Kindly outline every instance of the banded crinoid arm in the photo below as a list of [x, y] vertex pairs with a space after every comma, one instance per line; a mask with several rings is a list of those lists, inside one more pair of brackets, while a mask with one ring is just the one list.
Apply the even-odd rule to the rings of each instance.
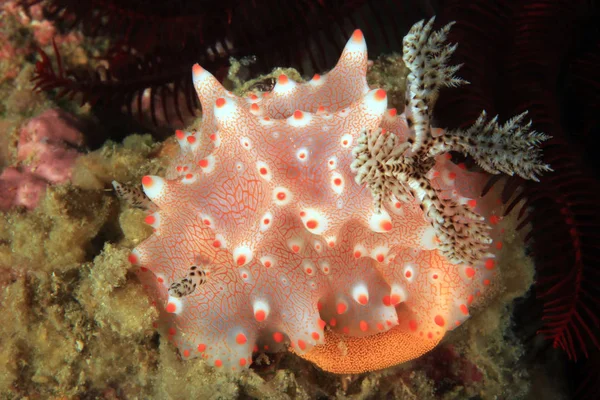
[[548, 139], [548, 135], [530, 130], [531, 123], [520, 125], [526, 113], [520, 114], [500, 126], [497, 122], [497, 117], [486, 123], [484, 111], [474, 125], [467, 130], [450, 130], [425, 142], [418, 154], [410, 152], [411, 145], [407, 142], [401, 143], [395, 134], [387, 134], [381, 129], [372, 132], [364, 131], [359, 138], [353, 152], [355, 159], [350, 167], [356, 174], [356, 183], [366, 185], [372, 192], [376, 209], [380, 210], [392, 194], [398, 199], [407, 202], [412, 198], [416, 199], [434, 228], [440, 241], [439, 250], [453, 263], [474, 263], [486, 256], [488, 246], [491, 241], [488, 225], [483, 222], [484, 218], [473, 211], [466, 205], [457, 203], [454, 199], [440, 196], [427, 177], [435, 162], [435, 157], [450, 151], [456, 151], [472, 157], [487, 172], [497, 174], [501, 172], [511, 175], [516, 174], [526, 179], [538, 180], [537, 175], [552, 169], [541, 161], [539, 143]]
[[414, 140], [411, 147], [412, 153], [423, 153], [422, 147], [432, 140], [431, 127], [431, 121], [433, 110], [439, 94], [439, 90], [443, 87], [456, 87], [469, 82], [455, 76], [461, 65], [452, 66], [447, 64], [457, 45], [444, 44], [453, 22], [448, 24], [438, 31], [432, 31], [435, 16], [425, 24], [423, 20], [415, 24], [404, 38], [403, 43], [403, 60], [410, 72], [407, 78], [406, 99], [406, 108], [404, 112], [409, 126], [414, 132]]
[[437, 137], [432, 136], [431, 119], [434, 107], [441, 87], [455, 87], [469, 82], [455, 76], [461, 65], [452, 66], [447, 64], [457, 45], [444, 44], [453, 22], [448, 24], [438, 31], [432, 31], [434, 17], [425, 24], [423, 20], [415, 24], [404, 38], [403, 59], [410, 71], [407, 81], [406, 99], [407, 103], [405, 112], [408, 125], [414, 134], [410, 148], [410, 153], [418, 155], [418, 159], [424, 160], [449, 151], [456, 151], [473, 157], [482, 168], [491, 174], [505, 173], [511, 176], [515, 173], [523, 178], [537, 181], [537, 174], [551, 170], [549, 166], [540, 162], [540, 150], [536, 147], [541, 142], [548, 139], [548, 135], [530, 130], [531, 122], [521, 125], [526, 112], [512, 118], [503, 125], [497, 124], [497, 116], [487, 123], [485, 110], [472, 127], [465, 130], [450, 130]]
[[439, 249], [451, 263], [474, 263], [486, 256], [488, 246], [491, 242], [488, 225], [483, 222], [484, 218], [471, 210], [465, 205], [458, 203], [451, 198], [442, 198], [426, 176], [433, 165], [435, 159], [419, 160], [413, 156], [404, 155], [406, 150], [410, 145], [406, 143], [399, 144], [397, 136], [379, 129], [374, 131], [364, 131], [359, 138], [353, 152], [355, 159], [350, 167], [356, 174], [355, 180], [358, 184], [367, 186], [372, 192], [376, 209], [380, 210], [392, 194], [402, 201], [409, 201], [412, 197], [419, 202], [424, 213], [436, 231], [440, 242]]
[[413, 137], [400, 144], [396, 135], [380, 130], [362, 133], [353, 152], [355, 159], [351, 166], [356, 175], [355, 179], [358, 184], [364, 184], [371, 190], [377, 211], [392, 195], [405, 202], [414, 199], [418, 202], [437, 233], [440, 251], [453, 263], [474, 263], [486, 256], [491, 239], [488, 226], [483, 217], [456, 199], [439, 193], [427, 177], [435, 162], [435, 157], [454, 150], [470, 156], [487, 172], [495, 174], [503, 172], [509, 175], [516, 174], [524, 178], [536, 180], [539, 173], [552, 170], [540, 161], [539, 143], [547, 139], [546, 135], [530, 130], [531, 124], [521, 125], [525, 113], [514, 117], [503, 125], [498, 125], [496, 117], [487, 123], [484, 112], [470, 129], [442, 131], [434, 137], [432, 133], [431, 120], [435, 103], [441, 87], [454, 87], [467, 82], [455, 76], [461, 65], [449, 67], [448, 62], [457, 45], [444, 44], [452, 23], [437, 31], [432, 30], [434, 18], [425, 24], [423, 20], [414, 25], [404, 39], [403, 59], [410, 71], [407, 81], [405, 116]]
[[428, 156], [433, 157], [451, 151], [455, 151], [472, 157], [482, 169], [492, 174], [504, 173], [511, 176], [516, 174], [523, 178], [538, 181], [537, 175], [543, 172], [552, 171], [549, 165], [541, 161], [541, 149], [537, 146], [550, 137], [540, 132], [531, 131], [531, 121], [524, 125], [520, 125], [527, 112], [517, 115], [502, 125], [498, 124], [497, 116], [488, 122], [485, 117], [487, 112], [483, 111], [478, 119], [470, 128], [463, 130], [447, 130], [440, 136], [433, 139], [432, 144], [428, 148]]
[[135, 186], [126, 184], [122, 184], [114, 180], [112, 182], [113, 187], [118, 198], [126, 203], [132, 207], [146, 210], [155, 211], [156, 207], [151, 201], [143, 192], [141, 189]]
[[[391, 195], [404, 202], [410, 201], [414, 194], [408, 184], [408, 177], [414, 175], [413, 159], [401, 156], [411, 146], [407, 143], [399, 144], [395, 134], [386, 134], [385, 129], [380, 129], [372, 133], [365, 131], [361, 134], [353, 151], [354, 160], [351, 166], [352, 171], [356, 173], [355, 181], [359, 184], [365, 184], [373, 193], [375, 207], [377, 212], [381, 211], [384, 201]], [[402, 165], [397, 163], [392, 166], [388, 161], [399, 159], [404, 159], [407, 163]]]
[[483, 222], [484, 218], [473, 211], [467, 205], [458, 203], [453, 199], [440, 196], [427, 177], [435, 162], [436, 157], [450, 151], [456, 151], [472, 157], [487, 172], [497, 174], [502, 172], [511, 175], [516, 174], [526, 179], [538, 180], [537, 175], [551, 170], [550, 166], [541, 162], [538, 144], [550, 137], [542, 133], [530, 131], [531, 123], [520, 125], [526, 113], [520, 114], [500, 126], [497, 122], [497, 117], [486, 123], [484, 111], [474, 125], [467, 130], [450, 130], [425, 142], [417, 154], [413, 153], [409, 142], [400, 143], [396, 134], [386, 134], [384, 130], [364, 131], [359, 138], [353, 152], [355, 159], [350, 167], [356, 174], [356, 183], [366, 185], [372, 192], [376, 209], [380, 210], [392, 194], [398, 199], [406, 202], [413, 198], [417, 200], [437, 233], [440, 251], [453, 263], [475, 263], [487, 255], [487, 249], [490, 242], [489, 226]]

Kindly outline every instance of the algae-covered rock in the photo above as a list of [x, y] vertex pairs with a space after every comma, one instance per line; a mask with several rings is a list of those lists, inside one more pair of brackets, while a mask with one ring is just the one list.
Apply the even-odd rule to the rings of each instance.
[[134, 180], [139, 181], [144, 174], [155, 174], [161, 171], [164, 166], [162, 161], [156, 157], [162, 146], [155, 143], [150, 135], [132, 135], [124, 140], [123, 144], [119, 144], [109, 141], [99, 150], [78, 159], [72, 178], [74, 185], [87, 189], [99, 189], [108, 187], [113, 179], [123, 183], [127, 183]]

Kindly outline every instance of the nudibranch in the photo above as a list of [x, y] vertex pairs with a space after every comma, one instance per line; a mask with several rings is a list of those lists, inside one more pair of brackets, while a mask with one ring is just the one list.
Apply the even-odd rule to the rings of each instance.
[[[192, 78], [204, 112], [200, 130], [175, 133], [181, 149], [164, 176], [144, 176], [141, 185], [153, 208], [145, 220], [155, 233], [132, 251], [130, 258], [161, 311], [159, 330], [176, 345], [184, 359], [201, 357], [214, 366], [228, 371], [248, 368], [255, 350], [291, 350], [330, 372], [354, 373], [385, 368], [419, 356], [435, 347], [448, 331], [463, 323], [496, 276], [497, 254], [502, 245], [502, 209], [496, 195], [479, 196], [490, 173], [517, 174], [530, 180], [551, 168], [541, 162], [537, 145], [548, 137], [531, 130], [521, 114], [502, 125], [484, 115], [468, 130], [445, 130], [431, 126], [432, 113], [440, 88], [466, 83], [454, 75], [460, 67], [447, 64], [455, 46], [444, 43], [451, 24], [434, 32], [433, 21], [416, 23], [404, 39], [404, 61], [410, 72], [407, 79], [406, 107], [402, 115], [387, 107], [387, 92], [369, 88], [366, 77], [368, 59], [365, 40], [360, 30], [354, 31], [334, 69], [300, 84], [282, 74], [271, 91], [240, 98], [223, 88], [209, 72], [195, 64]], [[453, 162], [449, 151], [470, 155], [485, 172], [472, 172]]]

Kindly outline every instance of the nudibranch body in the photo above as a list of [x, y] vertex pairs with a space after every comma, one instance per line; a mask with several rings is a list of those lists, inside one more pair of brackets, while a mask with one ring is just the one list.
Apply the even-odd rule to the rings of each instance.
[[367, 49], [361, 30], [354, 31], [333, 71], [299, 84], [282, 74], [271, 92], [240, 98], [225, 90], [210, 73], [195, 64], [192, 77], [204, 112], [200, 131], [176, 133], [181, 150], [164, 177], [147, 176], [142, 179], [143, 189], [158, 210], [145, 217], [156, 233], [132, 251], [130, 261], [139, 267], [139, 277], [149, 287], [161, 310], [160, 331], [176, 344], [184, 359], [202, 357], [212, 365], [231, 371], [250, 366], [254, 350], [280, 351], [289, 348], [329, 371], [347, 373], [379, 369], [414, 358], [435, 347], [446, 333], [469, 318], [469, 310], [495, 278], [497, 250], [501, 248], [501, 208], [493, 195], [478, 196], [489, 174], [468, 171], [450, 161], [449, 150], [471, 155], [489, 173], [516, 173], [529, 179], [549, 168], [539, 162], [535, 145], [546, 137], [520, 125], [522, 115], [502, 125], [481, 119], [468, 131], [446, 131], [429, 126], [439, 87], [463, 83], [453, 75], [459, 68], [445, 64], [455, 48], [443, 44], [450, 25], [433, 33], [432, 22], [416, 24], [405, 38], [404, 60], [410, 70], [405, 113], [387, 109], [387, 95], [383, 89], [370, 89], [366, 81]]

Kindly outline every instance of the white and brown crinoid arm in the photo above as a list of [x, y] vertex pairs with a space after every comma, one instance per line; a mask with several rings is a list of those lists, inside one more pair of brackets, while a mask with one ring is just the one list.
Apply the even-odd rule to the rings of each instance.
[[531, 131], [531, 121], [521, 126], [521, 124], [527, 112], [517, 115], [502, 125], [498, 124], [497, 116], [488, 122], [485, 117], [487, 112], [483, 111], [475, 123], [469, 128], [465, 130], [449, 130], [434, 139], [432, 144], [428, 149], [428, 156], [433, 157], [451, 151], [455, 151], [472, 157], [482, 169], [491, 174], [504, 173], [511, 176], [516, 174], [523, 178], [538, 181], [538, 174], [552, 170], [548, 164], [544, 164], [541, 160], [541, 149], [537, 146], [550, 137], [540, 132]]
[[439, 249], [452, 263], [474, 263], [487, 255], [487, 249], [490, 242], [489, 229], [482, 217], [464, 205], [439, 195], [427, 177], [438, 155], [452, 151], [471, 156], [487, 172], [495, 174], [502, 172], [511, 175], [516, 174], [527, 179], [537, 180], [537, 175], [552, 169], [541, 161], [539, 143], [548, 139], [547, 135], [530, 130], [531, 122], [521, 126], [525, 113], [515, 117], [500, 126], [495, 118], [488, 122], [484, 112], [471, 128], [464, 130], [448, 130], [433, 138], [431, 124], [432, 112], [441, 87], [454, 87], [467, 82], [455, 76], [460, 66], [450, 66], [447, 61], [457, 46], [444, 44], [452, 23], [437, 31], [432, 31], [433, 18], [426, 23], [422, 21], [414, 25], [404, 40], [404, 61], [410, 70], [407, 82], [405, 116], [413, 137], [402, 143], [393, 133], [387, 134], [383, 130], [363, 131], [353, 152], [355, 159], [351, 166], [357, 183], [366, 185], [372, 192], [377, 211], [393, 195], [403, 201], [417, 199], [426, 216], [436, 230], [440, 242]]
[[[356, 146], [353, 150], [354, 160], [350, 167], [356, 174], [355, 181], [359, 184], [366, 184], [373, 194], [376, 211], [380, 211], [384, 201], [392, 195], [404, 202], [410, 201], [413, 195], [406, 178], [411, 165], [395, 165], [387, 164], [388, 161], [404, 159], [402, 155], [410, 146], [408, 143], [398, 144], [398, 137], [393, 134], [386, 134], [385, 130], [380, 129], [374, 132], [364, 131], [359, 138]], [[401, 172], [401, 168], [406, 169]]]
[[448, 65], [449, 58], [458, 46], [446, 44], [445, 41], [453, 23], [448, 24], [438, 31], [432, 31], [435, 18], [431, 18], [425, 25], [424, 20], [415, 24], [404, 38], [403, 43], [403, 60], [410, 72], [407, 78], [406, 99], [406, 107], [404, 112], [410, 127], [414, 130], [414, 141], [411, 148], [412, 153], [419, 153], [421, 149], [431, 138], [431, 119], [434, 107], [439, 94], [439, 90], [443, 87], [455, 87], [468, 82], [454, 75], [462, 65]]
[[415, 24], [404, 38], [403, 59], [410, 71], [407, 81], [405, 114], [408, 123], [414, 134], [410, 153], [423, 160], [451, 151], [456, 151], [473, 157], [480, 166], [489, 173], [496, 174], [501, 172], [511, 175], [516, 174], [526, 179], [538, 180], [536, 175], [552, 169], [541, 161], [538, 145], [550, 137], [542, 133], [531, 131], [531, 121], [522, 125], [526, 112], [512, 118], [503, 125], [497, 124], [497, 116], [488, 122], [484, 110], [473, 126], [465, 130], [450, 130], [435, 139], [432, 135], [431, 120], [434, 107], [441, 87], [455, 87], [468, 82], [454, 75], [462, 65], [448, 65], [449, 59], [458, 45], [447, 45], [445, 41], [453, 23], [449, 23], [436, 32], [432, 30], [434, 17], [425, 24], [423, 20]]
[[425, 215], [436, 230], [440, 245], [440, 250], [452, 263], [474, 263], [486, 254], [487, 247], [491, 241], [488, 232], [488, 226], [483, 222], [483, 218], [465, 206], [450, 199], [442, 199], [435, 190], [426, 176], [431, 166], [430, 162], [417, 163], [413, 156], [404, 156], [405, 151], [410, 147], [408, 143], [399, 144], [396, 136], [379, 129], [375, 131], [363, 131], [353, 152], [355, 159], [350, 167], [356, 174], [356, 183], [366, 185], [372, 192], [377, 210], [381, 209], [383, 203], [392, 194], [402, 201], [407, 201], [413, 198], [418, 200]]
[[156, 207], [151, 201], [143, 192], [140, 188], [133, 185], [122, 184], [114, 180], [112, 182], [113, 187], [118, 198], [123, 201], [130, 206], [136, 208], [152, 211], [156, 211]]

